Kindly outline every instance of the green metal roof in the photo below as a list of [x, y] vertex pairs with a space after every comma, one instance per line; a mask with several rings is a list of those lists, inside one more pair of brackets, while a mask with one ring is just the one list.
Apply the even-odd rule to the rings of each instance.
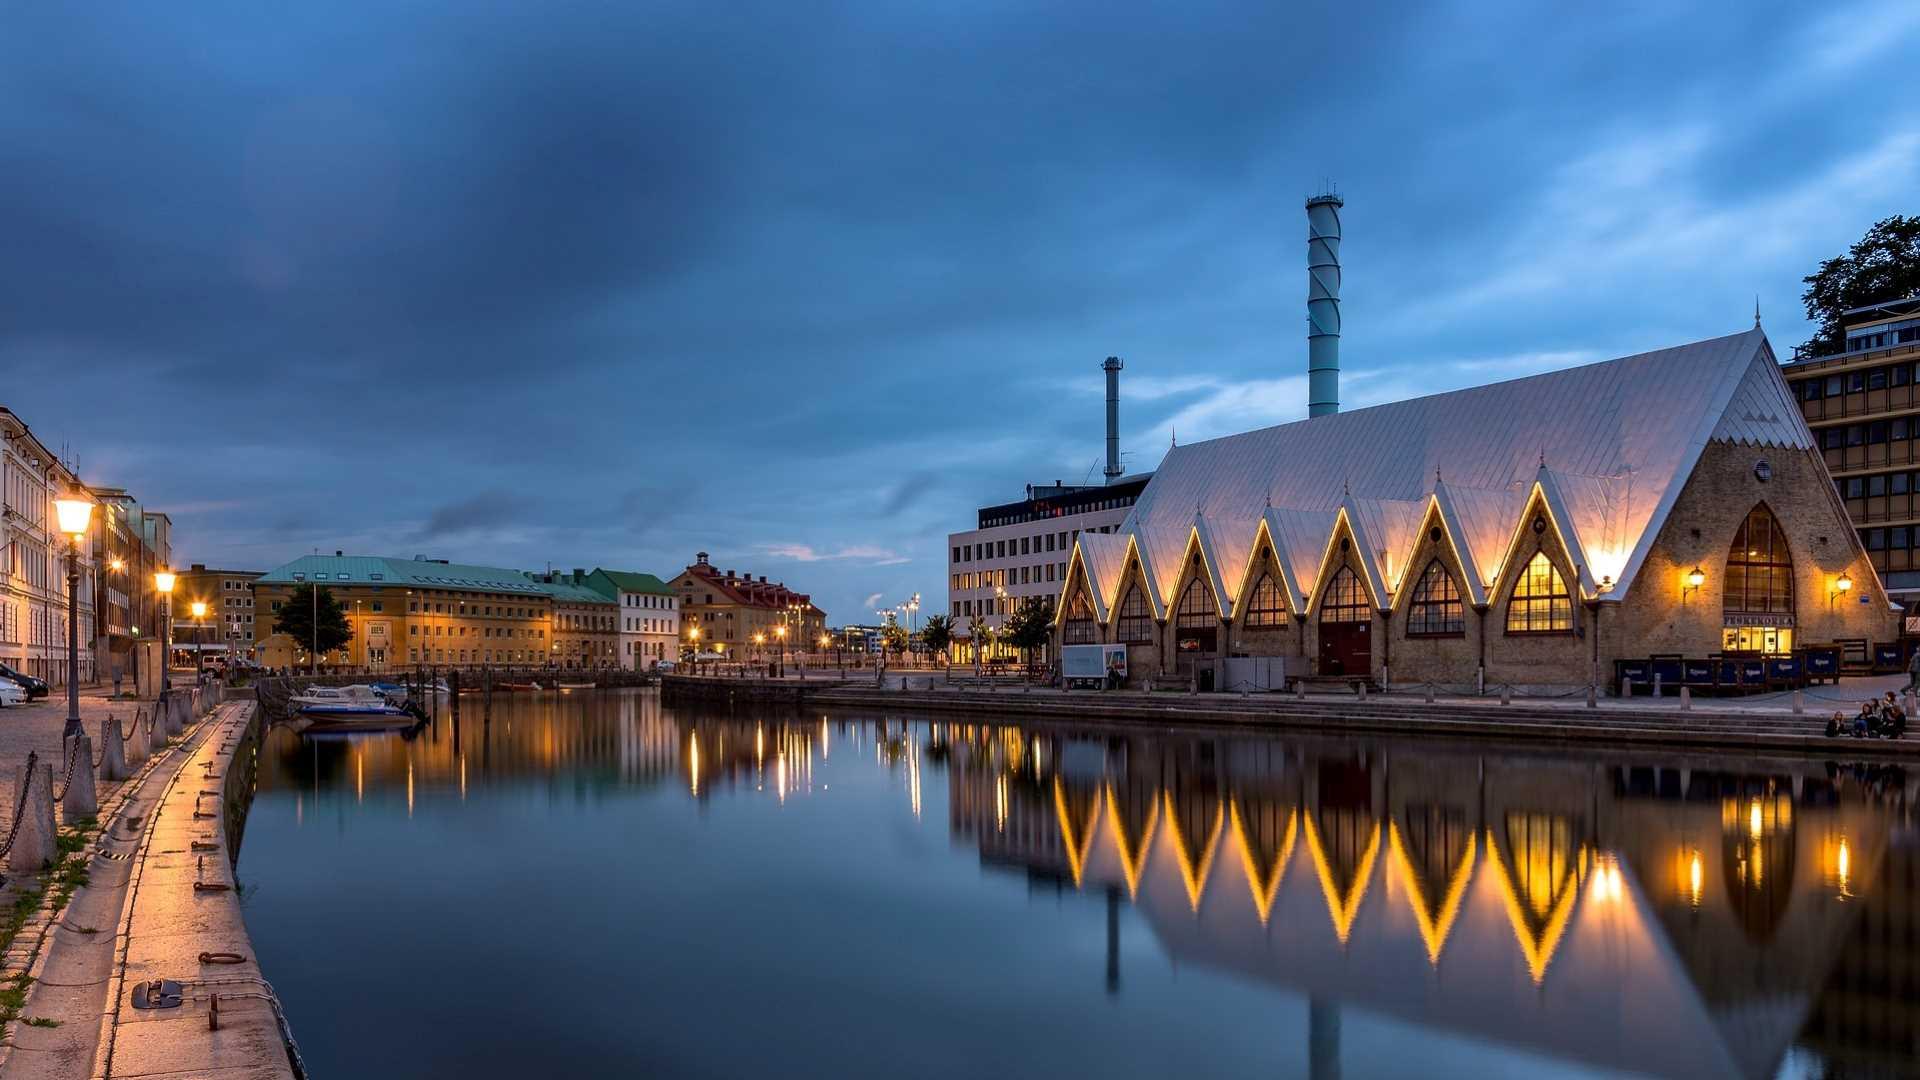
[[665, 582], [654, 575], [640, 572], [619, 571], [600, 568], [587, 577], [587, 583], [605, 596], [616, 599], [618, 592], [647, 593], [658, 595], [671, 595], [671, 591]]
[[548, 594], [558, 603], [581, 603], [605, 605], [614, 603], [616, 599], [588, 586], [584, 578], [580, 583], [573, 582], [570, 576], [565, 581], [557, 580], [551, 583], [538, 580], [533, 582], [537, 587]]
[[547, 596], [553, 586], [531, 580], [520, 570], [422, 560], [359, 556], [303, 556], [268, 572], [257, 579], [260, 584], [330, 583], [380, 585], [488, 592], [504, 592]]

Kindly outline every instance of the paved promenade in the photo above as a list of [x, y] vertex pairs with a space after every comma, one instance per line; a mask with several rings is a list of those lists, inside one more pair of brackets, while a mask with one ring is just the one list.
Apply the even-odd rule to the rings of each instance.
[[[0, 1043], [0, 1079], [77, 1080], [112, 1077], [291, 1077], [277, 1004], [253, 960], [236, 896], [225, 831], [227, 813], [250, 797], [252, 699], [248, 694], [189, 724], [172, 746], [158, 749], [126, 782], [100, 782], [97, 823], [61, 821], [77, 846], [63, 848], [63, 866], [48, 875], [10, 874], [5, 899], [47, 892], [15, 928], [0, 975], [0, 993], [6, 994], [6, 1040]], [[66, 702], [60, 699], [0, 712], [0, 765], [8, 814], [14, 804], [14, 775], [30, 751], [59, 763]], [[82, 715], [93, 738], [108, 714], [126, 731], [135, 710], [151, 704], [82, 695]], [[132, 1007], [140, 987], [153, 978], [173, 979], [184, 986], [177, 1007], [151, 1010]], [[62, 897], [57, 881], [67, 869], [82, 870]]]

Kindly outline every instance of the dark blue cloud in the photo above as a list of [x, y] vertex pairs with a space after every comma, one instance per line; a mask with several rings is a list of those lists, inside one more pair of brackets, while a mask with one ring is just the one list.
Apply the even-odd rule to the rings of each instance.
[[1584, 18], [1529, 4], [1282, 6], [607, 4], [485, 6], [444, 2], [283, 10], [241, 3], [16, 9], [0, 42], [0, 353], [7, 403], [50, 438], [79, 446], [87, 473], [177, 507], [181, 559], [265, 567], [318, 546], [539, 566], [599, 563], [669, 572], [697, 550], [815, 591], [838, 616], [864, 615], [868, 595], [942, 594], [944, 534], [1033, 481], [1080, 478], [1101, 453], [1099, 359], [1126, 355], [1129, 466], [1150, 468], [1169, 436], [1295, 417], [1303, 359], [1303, 197], [1329, 178], [1347, 195], [1347, 359], [1354, 398], [1413, 393], [1735, 329], [1758, 291], [1780, 347], [1802, 339], [1797, 278], [1885, 213], [1914, 211], [1920, 129], [1891, 94], [1861, 95], [1860, 82], [1913, 54], [1918, 28], [1906, 5], [1622, 8]]

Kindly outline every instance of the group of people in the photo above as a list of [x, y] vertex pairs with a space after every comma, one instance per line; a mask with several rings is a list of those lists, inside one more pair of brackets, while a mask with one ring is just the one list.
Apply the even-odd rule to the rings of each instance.
[[1887, 691], [1881, 699], [1870, 699], [1862, 703], [1857, 714], [1850, 718], [1840, 711], [1834, 712], [1827, 724], [1825, 733], [1827, 737], [1883, 738], [1898, 739], [1903, 737], [1907, 722], [1907, 712], [1900, 704], [1893, 691]]

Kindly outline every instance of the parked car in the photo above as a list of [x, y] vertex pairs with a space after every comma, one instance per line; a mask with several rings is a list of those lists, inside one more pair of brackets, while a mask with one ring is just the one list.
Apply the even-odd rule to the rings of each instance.
[[28, 700], [28, 693], [19, 684], [9, 679], [0, 678], [0, 707], [10, 707], [25, 704]]
[[46, 698], [50, 692], [50, 687], [47, 682], [36, 677], [15, 671], [6, 665], [0, 663], [0, 679], [7, 680], [15, 684], [26, 693], [29, 699]]
[[662, 674], [671, 673], [676, 670], [676, 662], [669, 660], [660, 660], [655, 662], [652, 668], [654, 672]]

